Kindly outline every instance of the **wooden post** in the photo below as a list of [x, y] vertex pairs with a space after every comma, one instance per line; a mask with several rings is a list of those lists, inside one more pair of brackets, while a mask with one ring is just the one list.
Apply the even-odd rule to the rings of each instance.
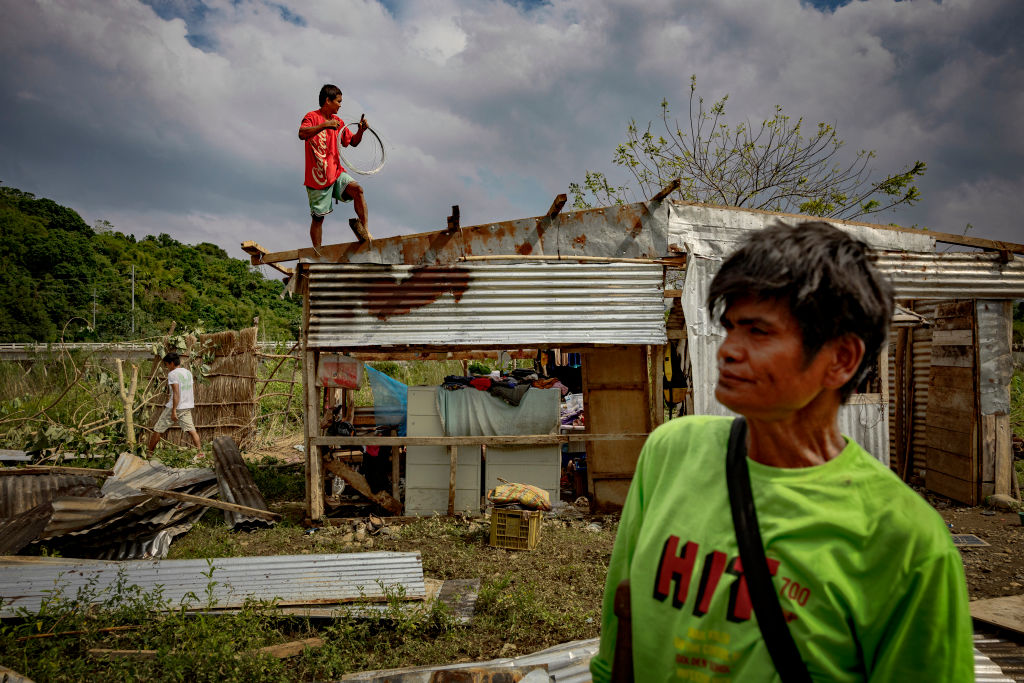
[[[400, 462], [402, 447], [398, 446], [391, 446], [392, 473], [392, 497], [400, 501]], [[389, 434], [393, 436], [397, 435], [397, 430], [393, 428]]]
[[320, 436], [319, 419], [320, 410], [318, 404], [319, 393], [316, 383], [316, 370], [319, 354], [315, 351], [307, 350], [304, 355], [304, 376], [306, 404], [304, 426], [306, 437], [307, 485], [307, 511], [311, 520], [320, 520], [324, 515], [323, 467], [322, 458], [319, 447], [314, 445], [312, 440], [314, 436]]
[[448, 448], [450, 463], [447, 515], [454, 515], [455, 505], [456, 477], [457, 469], [457, 457], [458, 447], [451, 444]]

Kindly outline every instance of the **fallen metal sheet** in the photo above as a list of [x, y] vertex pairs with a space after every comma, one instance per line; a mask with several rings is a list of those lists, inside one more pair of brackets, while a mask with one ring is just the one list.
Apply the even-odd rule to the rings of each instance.
[[[425, 590], [420, 553], [371, 552], [365, 553], [229, 558], [206, 560], [137, 560], [122, 562], [91, 561], [67, 562], [33, 562], [31, 571], [26, 571], [23, 563], [7, 563], [8, 558], [0, 558], [0, 617], [14, 617], [19, 607], [35, 612], [58, 585], [67, 596], [74, 596], [80, 588], [93, 585], [100, 594], [93, 599], [100, 603], [122, 573], [128, 585], [136, 585], [148, 594], [159, 588], [172, 605], [184, 604], [188, 594], [205, 596], [208, 588], [216, 602], [212, 607], [218, 609], [241, 608], [248, 599], [275, 601], [278, 605], [289, 606], [357, 602], [361, 600], [384, 601], [388, 592], [399, 592], [408, 600], [424, 600]], [[191, 610], [208, 609], [212, 606], [188, 602]]]
[[[221, 499], [226, 502], [269, 511], [266, 501], [256, 485], [251, 473], [246, 465], [234, 440], [228, 436], [214, 438], [212, 445], [214, 455], [216, 476]], [[275, 522], [266, 518], [253, 516], [239, 512], [224, 510], [225, 522], [234, 530], [251, 530], [272, 527]]]
[[89, 498], [98, 498], [101, 494], [96, 478], [91, 476], [54, 474], [38, 474], [0, 477], [0, 518], [9, 518], [62, 496], [77, 496]]
[[541, 667], [547, 669], [548, 681], [554, 683], [573, 683], [591, 680], [589, 669], [589, 661], [598, 651], [599, 639], [595, 638], [562, 644], [533, 654], [512, 658], [503, 658], [482, 662], [469, 662], [449, 665], [429, 666], [355, 673], [343, 676], [340, 681], [361, 681], [369, 683], [429, 683], [433, 680], [431, 673], [474, 669], [494, 670], [494, 673], [507, 671], [512, 668], [529, 669]]
[[213, 480], [216, 476], [211, 468], [171, 468], [157, 461], [144, 459], [124, 452], [118, 459], [114, 467], [114, 474], [106, 479], [101, 489], [102, 495], [123, 497], [137, 495], [142, 487], [170, 490], [176, 490]]
[[32, 461], [32, 457], [23, 450], [0, 449], [0, 462], [29, 463]]
[[47, 502], [13, 517], [0, 520], [0, 555], [13, 555], [39, 537], [53, 513], [52, 505]]

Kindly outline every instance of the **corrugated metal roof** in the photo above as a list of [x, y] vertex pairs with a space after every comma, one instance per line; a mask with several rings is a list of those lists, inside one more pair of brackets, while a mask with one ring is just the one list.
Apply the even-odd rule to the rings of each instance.
[[946, 253], [880, 253], [876, 262], [877, 267], [889, 277], [893, 284], [898, 298], [917, 299], [944, 299], [963, 298], [986, 299], [1011, 299], [1024, 298], [1024, 258], [1017, 256], [1005, 261], [998, 253], [976, 253], [950, 252]]
[[[234, 440], [228, 436], [214, 438], [212, 446], [215, 458], [215, 469], [221, 499], [227, 502], [263, 510], [269, 510], [265, 500], [255, 483], [250, 471], [246, 465]], [[273, 526], [274, 522], [266, 518], [246, 515], [239, 512], [224, 510], [225, 522], [234, 530], [241, 529], [249, 530]]]
[[311, 348], [344, 348], [419, 345], [464, 346], [484, 346], [580, 344], [662, 344], [665, 339], [662, 265], [656, 264], [621, 263], [575, 263], [557, 262], [494, 264], [471, 263], [445, 267], [383, 266], [352, 264], [310, 264], [308, 343]]
[[71, 495], [97, 499], [101, 494], [96, 477], [75, 475], [45, 474], [34, 475], [26, 474], [18, 474], [0, 477], [0, 518], [7, 518], [34, 508], [40, 504], [49, 502], [57, 497]]
[[[426, 596], [420, 553], [373, 552], [363, 553], [206, 559], [198, 560], [138, 560], [122, 562], [85, 561], [49, 563], [38, 557], [27, 572], [23, 562], [9, 563], [0, 558], [0, 617], [13, 617], [19, 607], [37, 611], [56, 585], [63, 587], [65, 595], [74, 596], [79, 588], [95, 583], [99, 592], [113, 585], [122, 572], [128, 585], [137, 585], [147, 594], [161, 587], [165, 598], [178, 606], [191, 593], [203, 596], [209, 585], [220, 609], [241, 607], [247, 599], [271, 601], [276, 599], [281, 606], [352, 602], [362, 599], [379, 600], [386, 598], [384, 589], [402, 588], [406, 599], [421, 600]], [[195, 609], [206, 609], [207, 605], [192, 604]], [[211, 565], [214, 569], [211, 580], [208, 576]]]
[[51, 503], [44, 503], [10, 518], [0, 519], [0, 555], [12, 555], [18, 552], [37, 538], [45, 527], [53, 511]]

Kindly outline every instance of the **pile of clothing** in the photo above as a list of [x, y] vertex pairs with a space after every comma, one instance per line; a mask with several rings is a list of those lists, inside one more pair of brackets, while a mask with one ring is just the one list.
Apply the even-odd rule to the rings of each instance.
[[462, 376], [452, 375], [446, 376], [442, 386], [448, 390], [458, 390], [470, 387], [487, 392], [514, 406], [518, 406], [524, 394], [532, 387], [545, 388], [559, 388], [563, 396], [568, 392], [568, 388], [555, 378], [541, 377], [532, 369], [515, 369], [506, 374], [496, 370], [489, 375], [473, 376]]

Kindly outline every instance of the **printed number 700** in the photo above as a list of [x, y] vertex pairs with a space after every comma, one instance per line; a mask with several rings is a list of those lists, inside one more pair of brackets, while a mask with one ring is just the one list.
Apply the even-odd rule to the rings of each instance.
[[802, 606], [806, 605], [810, 594], [809, 588], [803, 587], [798, 583], [792, 581], [786, 577], [780, 577], [784, 583], [780, 591], [780, 595], [784, 597], [788, 597]]

